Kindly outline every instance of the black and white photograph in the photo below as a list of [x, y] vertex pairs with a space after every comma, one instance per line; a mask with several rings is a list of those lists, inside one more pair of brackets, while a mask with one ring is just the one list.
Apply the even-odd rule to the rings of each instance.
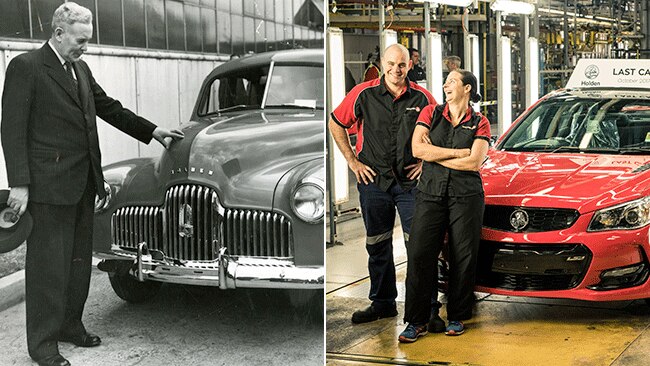
[[324, 146], [324, 3], [310, 0], [76, 0], [0, 0], [0, 81], [2, 85], [0, 202], [0, 356], [1, 365], [322, 365], [324, 361], [324, 251], [325, 175]]
[[650, 365], [650, 0], [0, 0], [0, 366], [298, 365], [302, 366], [445, 365], [506, 366], [641, 366]]
[[643, 0], [490, 0], [351, 1], [329, 0], [326, 19], [327, 79], [327, 120], [326, 313], [326, 365], [364, 365], [633, 366], [650, 364], [650, 62], [650, 2]]

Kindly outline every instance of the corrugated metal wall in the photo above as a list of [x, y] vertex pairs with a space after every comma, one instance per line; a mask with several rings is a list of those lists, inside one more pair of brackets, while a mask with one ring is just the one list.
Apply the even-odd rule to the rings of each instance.
[[[217, 56], [161, 52], [157, 51], [133, 51], [111, 47], [91, 47], [84, 58], [92, 70], [94, 77], [108, 95], [122, 102], [125, 107], [161, 126], [168, 128], [175, 128], [189, 119], [202, 82], [206, 75], [226, 58]], [[106, 123], [98, 119], [98, 129], [102, 154], [102, 161], [104, 165], [114, 162], [135, 157], [155, 156], [161, 153], [163, 147], [154, 140], [148, 145], [140, 143]], [[26, 50], [40, 47], [42, 43], [12, 42], [0, 42], [0, 85], [4, 85], [5, 71], [10, 60]], [[5, 156], [0, 147], [0, 189], [8, 186], [4, 159], [10, 159], [10, 156]]]

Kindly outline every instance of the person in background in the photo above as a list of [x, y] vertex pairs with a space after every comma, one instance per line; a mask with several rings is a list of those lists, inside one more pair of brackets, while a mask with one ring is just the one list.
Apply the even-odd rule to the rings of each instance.
[[457, 56], [453, 55], [452, 56], [448, 56], [443, 59], [443, 62], [447, 69], [448, 74], [449, 73], [453, 71], [458, 70], [461, 68], [461, 58]]
[[[426, 106], [437, 103], [429, 92], [415, 83], [407, 81], [407, 72], [410, 66], [408, 50], [403, 45], [395, 44], [386, 48], [382, 60], [383, 74], [380, 78], [361, 83], [351, 90], [338, 107], [332, 112], [328, 126], [334, 140], [357, 178], [361, 211], [366, 231], [366, 246], [370, 279], [369, 307], [354, 312], [351, 319], [353, 323], [364, 323], [398, 315], [395, 300], [397, 296], [396, 280], [392, 238], [396, 212], [399, 214], [405, 242], [409, 241], [410, 225], [413, 215], [417, 179], [421, 172], [421, 163], [411, 154], [411, 139], [417, 117]], [[356, 150], [352, 149], [346, 130], [354, 126], [358, 127]]]
[[41, 48], [17, 56], [9, 63], [6, 73], [2, 102], [1, 137], [10, 189], [7, 205], [21, 216], [28, 208], [33, 220], [33, 228], [28, 238], [25, 271], [27, 343], [29, 355], [41, 366], [67, 366], [71, 363], [59, 354], [58, 342], [72, 343], [79, 347], [95, 347], [101, 343], [101, 338], [88, 332], [82, 321], [84, 306], [88, 295], [92, 263], [93, 225], [95, 195], [106, 197], [97, 130], [96, 115], [140, 141], [148, 143], [153, 137], [167, 149], [174, 139], [184, 138], [182, 132], [159, 127], [123, 107], [117, 100], [110, 98], [96, 82], [88, 66], [81, 58], [92, 36], [93, 22], [91, 10], [67, 1], [56, 9], [53, 16], [51, 37]]
[[419, 181], [410, 241], [407, 251], [408, 261], [406, 287], [405, 321], [408, 325], [398, 338], [400, 342], [415, 342], [418, 337], [427, 334], [432, 294], [437, 294], [437, 272], [436, 262], [444, 242], [444, 237], [447, 232], [450, 268], [448, 285], [447, 324], [445, 331], [447, 335], [460, 335], [466, 330], [463, 321], [471, 318], [474, 300], [473, 292], [484, 207], [483, 186], [479, 170], [488, 150], [490, 135], [490, 125], [488, 119], [472, 109], [470, 102], [478, 102], [481, 97], [477, 90], [477, 79], [470, 71], [456, 70], [450, 73], [444, 85], [447, 102], [441, 105], [426, 107], [418, 117], [412, 141], [413, 155], [423, 160], [423, 171]]
[[365, 82], [380, 78], [381, 76], [381, 69], [380, 67], [381, 63], [379, 51], [378, 46], [375, 51], [369, 54], [367, 60], [367, 65], [364, 71], [362, 78], [362, 82]]
[[[443, 80], [446, 80], [450, 72], [456, 70], [460, 69], [461, 65], [461, 61], [460, 57], [453, 55], [451, 56], [447, 56], [443, 58], [443, 64], [445, 67], [446, 71], [443, 70]], [[446, 99], [446, 96], [444, 92], [444, 87], [443, 89], [443, 103]]]
[[409, 48], [410, 59], [411, 59], [413, 65], [411, 69], [410, 69], [408, 73], [408, 77], [410, 81], [415, 81], [415, 82], [426, 79], [426, 73], [424, 69], [420, 65], [420, 55], [418, 50], [414, 48]]

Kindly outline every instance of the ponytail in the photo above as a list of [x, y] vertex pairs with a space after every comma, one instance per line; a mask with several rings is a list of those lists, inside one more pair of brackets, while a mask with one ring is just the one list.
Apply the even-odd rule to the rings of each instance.
[[475, 103], [479, 102], [482, 98], [482, 97], [478, 90], [477, 79], [472, 72], [465, 70], [453, 70], [461, 74], [461, 80], [464, 85], [470, 85], [471, 88], [470, 93], [470, 102]]

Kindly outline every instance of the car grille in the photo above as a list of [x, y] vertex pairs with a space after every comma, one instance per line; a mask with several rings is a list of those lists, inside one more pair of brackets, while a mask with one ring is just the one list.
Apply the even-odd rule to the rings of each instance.
[[477, 284], [483, 286], [510, 290], [527, 291], [561, 290], [575, 288], [583, 279], [592, 257], [591, 252], [582, 244], [550, 244], [534, 245], [505, 243], [486, 241], [481, 241], [479, 252], [477, 270]]
[[291, 258], [293, 254], [292, 230], [290, 220], [281, 214], [258, 210], [232, 209], [220, 209], [216, 192], [210, 188], [196, 185], [178, 185], [167, 190], [164, 207], [124, 207], [117, 210], [112, 216], [112, 228], [113, 242], [121, 247], [128, 248], [136, 248], [139, 243], [146, 242], [149, 249], [162, 251], [169, 258], [179, 260], [215, 260], [221, 246], [226, 247], [229, 255], [260, 257]]
[[113, 243], [123, 247], [130, 247], [135, 248], [138, 243], [145, 242], [151, 248], [161, 248], [162, 240], [162, 212], [160, 208], [156, 207], [124, 207], [117, 210], [112, 217], [112, 235]]
[[[539, 208], [486, 205], [483, 220], [483, 226], [487, 228], [503, 231], [516, 232], [539, 232], [561, 230], [571, 227], [575, 222], [579, 216], [578, 211], [571, 209]], [[511, 225], [510, 220], [511, 214], [517, 209], [525, 211], [528, 215], [529, 220], [527, 225], [518, 231]]]
[[213, 204], [218, 199], [215, 191], [207, 187], [192, 185], [178, 185], [168, 189], [165, 199], [163, 223], [163, 240], [165, 244], [162, 250], [168, 257], [176, 259], [195, 260], [212, 260], [216, 258], [216, 251], [212, 244], [218, 240], [218, 213]]
[[227, 253], [236, 253], [240, 255], [247, 256], [293, 257], [292, 248], [290, 244], [290, 236], [291, 228], [290, 223], [283, 215], [268, 212], [252, 210], [247, 210], [227, 209], [224, 214], [225, 232], [227, 247]]

